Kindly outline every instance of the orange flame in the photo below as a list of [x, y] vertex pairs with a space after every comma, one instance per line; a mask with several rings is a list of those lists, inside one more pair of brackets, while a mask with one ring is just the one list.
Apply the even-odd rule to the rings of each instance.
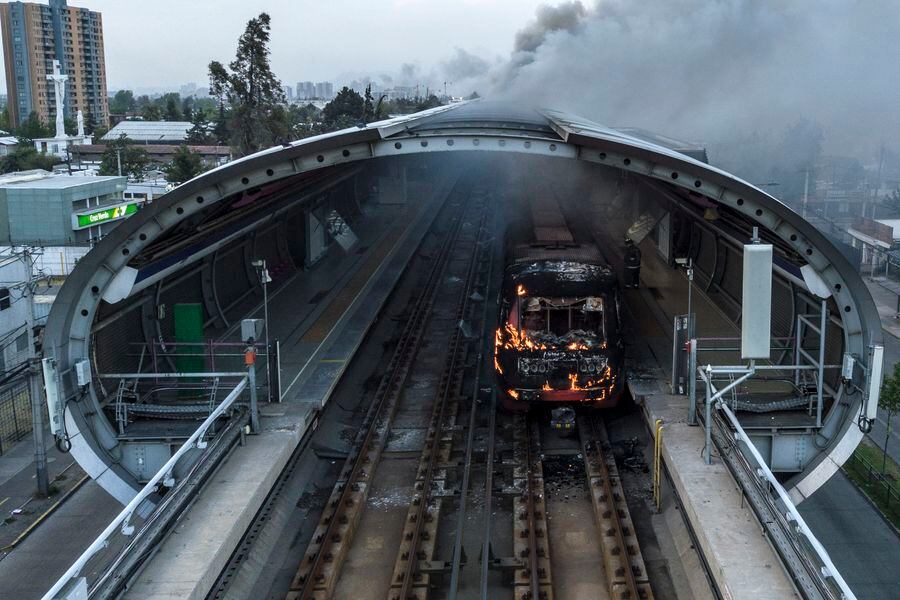
[[495, 348], [501, 344], [505, 349], [524, 350], [547, 350], [547, 345], [543, 343], [538, 343], [529, 338], [525, 331], [517, 329], [511, 324], [507, 323], [505, 327], [505, 331], [509, 339], [504, 344], [503, 339], [503, 331], [498, 330], [495, 342]]
[[527, 292], [525, 287], [521, 284], [518, 284], [517, 287], [516, 291], [517, 295], [521, 297], [526, 295]]
[[516, 390], [510, 389], [509, 391], [508, 389], [508, 394], [514, 399], [519, 399], [520, 395]]
[[548, 380], [547, 382], [546, 380], [541, 389], [544, 391], [552, 391], [552, 387], [550, 386]]

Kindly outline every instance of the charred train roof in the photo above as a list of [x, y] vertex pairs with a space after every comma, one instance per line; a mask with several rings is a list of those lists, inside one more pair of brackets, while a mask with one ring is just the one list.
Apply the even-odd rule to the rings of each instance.
[[616, 280], [615, 274], [608, 265], [561, 259], [546, 258], [537, 260], [516, 262], [507, 268], [507, 276], [510, 285], [515, 286], [520, 284], [525, 287], [528, 296], [543, 295], [550, 295], [558, 297], [588, 295], [608, 291], [614, 287]]

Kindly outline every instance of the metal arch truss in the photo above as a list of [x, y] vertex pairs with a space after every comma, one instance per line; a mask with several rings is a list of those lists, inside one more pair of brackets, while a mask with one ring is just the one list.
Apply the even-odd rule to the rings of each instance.
[[[804, 257], [829, 286], [841, 311], [846, 351], [856, 356], [864, 368], [869, 346], [881, 343], [881, 328], [876, 309], [858, 273], [822, 234], [774, 197], [725, 172], [684, 155], [579, 118], [554, 111], [535, 112], [545, 122], [512, 126], [494, 110], [489, 118], [482, 115], [465, 116], [482, 104], [478, 102], [434, 109], [406, 117], [318, 136], [264, 151], [224, 165], [182, 185], [120, 225], [81, 260], [54, 303], [45, 334], [45, 351], [55, 357], [60, 367], [62, 388], [69, 399], [66, 421], [74, 455], [90, 475], [122, 502], [134, 495], [137, 483], [117, 462], [115, 431], [99, 411], [93, 388], [79, 398], [70, 366], [90, 355], [91, 326], [105, 290], [135, 256], [149, 244], [185, 219], [236, 193], [302, 173], [358, 161], [436, 152], [506, 152], [572, 159], [616, 168], [701, 194], [740, 213], [777, 236]], [[849, 456], [862, 437], [854, 419], [861, 409], [861, 393], [857, 397], [826, 450], [792, 481], [792, 493], [797, 500], [806, 497], [826, 481]]]

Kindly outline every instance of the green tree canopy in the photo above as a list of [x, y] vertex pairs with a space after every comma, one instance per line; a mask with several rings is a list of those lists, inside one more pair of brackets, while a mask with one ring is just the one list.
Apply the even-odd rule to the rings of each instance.
[[888, 451], [888, 442], [890, 438], [892, 417], [900, 410], [900, 362], [893, 364], [893, 370], [891, 374], [885, 377], [879, 397], [878, 406], [887, 413], [886, 432], [883, 449], [883, 460], [882, 471], [885, 470]]
[[187, 134], [186, 143], [193, 145], [208, 145], [214, 142], [210, 129], [206, 113], [202, 110], [198, 110], [193, 114], [192, 123], [192, 127], [188, 130]]
[[217, 134], [222, 135], [228, 134], [237, 152], [244, 155], [257, 151], [261, 148], [284, 141], [289, 135], [287, 113], [282, 106], [285, 102], [282, 84], [272, 72], [269, 59], [270, 19], [269, 14], [261, 13], [258, 17], [251, 19], [239, 39], [235, 59], [226, 67], [218, 61], [210, 62], [209, 69], [211, 94], [220, 100], [220, 114], [217, 125]]
[[333, 100], [326, 105], [322, 112], [322, 121], [326, 131], [331, 131], [359, 125], [363, 120], [366, 108], [364, 98], [355, 91], [345, 86], [338, 93]]
[[160, 103], [162, 106], [163, 118], [167, 121], [181, 121], [182, 119], [180, 94], [176, 93], [167, 93], [162, 96]]
[[158, 121], [162, 120], [162, 111], [158, 105], [154, 103], [151, 103], [144, 106], [141, 112], [141, 115], [145, 121]]
[[130, 90], [118, 90], [109, 103], [109, 109], [110, 113], [116, 113], [120, 114], [135, 111], [137, 107], [133, 92]]
[[365, 89], [364, 100], [364, 121], [367, 122], [375, 118], [375, 106], [371, 88], [371, 84], [368, 84]]
[[181, 111], [183, 120], [192, 122], [194, 117], [194, 102], [193, 98], [189, 96], [190, 97], [185, 97], [182, 101]]
[[[98, 174], [105, 175], [123, 175], [138, 181], [142, 181], [149, 162], [148, 156], [145, 151], [134, 143], [123, 133], [119, 138], [108, 143], [101, 157], [101, 163]], [[121, 173], [118, 169], [121, 164]]]
[[34, 139], [41, 138], [51, 137], [54, 133], [48, 125], [44, 124], [35, 112], [31, 112], [29, 116], [14, 132], [19, 139], [22, 146], [31, 145]]
[[21, 145], [13, 152], [0, 158], [0, 173], [7, 173], [37, 169], [52, 170], [53, 166], [62, 162], [60, 158], [55, 155], [40, 153], [35, 149], [33, 145]]
[[8, 106], [4, 106], [0, 114], [0, 130], [8, 132], [11, 132], [12, 128], [10, 123], [9, 116]]
[[181, 145], [177, 150], [171, 162], [163, 167], [167, 181], [178, 184], [183, 183], [192, 179], [206, 170], [203, 162], [199, 154], [193, 152], [185, 145]]

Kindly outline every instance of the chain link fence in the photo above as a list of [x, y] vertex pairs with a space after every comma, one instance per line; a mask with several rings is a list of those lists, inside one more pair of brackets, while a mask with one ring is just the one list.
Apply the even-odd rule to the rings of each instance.
[[32, 431], [32, 415], [30, 405], [29, 387], [27, 377], [0, 387], [0, 456], [4, 453], [15, 443]]

